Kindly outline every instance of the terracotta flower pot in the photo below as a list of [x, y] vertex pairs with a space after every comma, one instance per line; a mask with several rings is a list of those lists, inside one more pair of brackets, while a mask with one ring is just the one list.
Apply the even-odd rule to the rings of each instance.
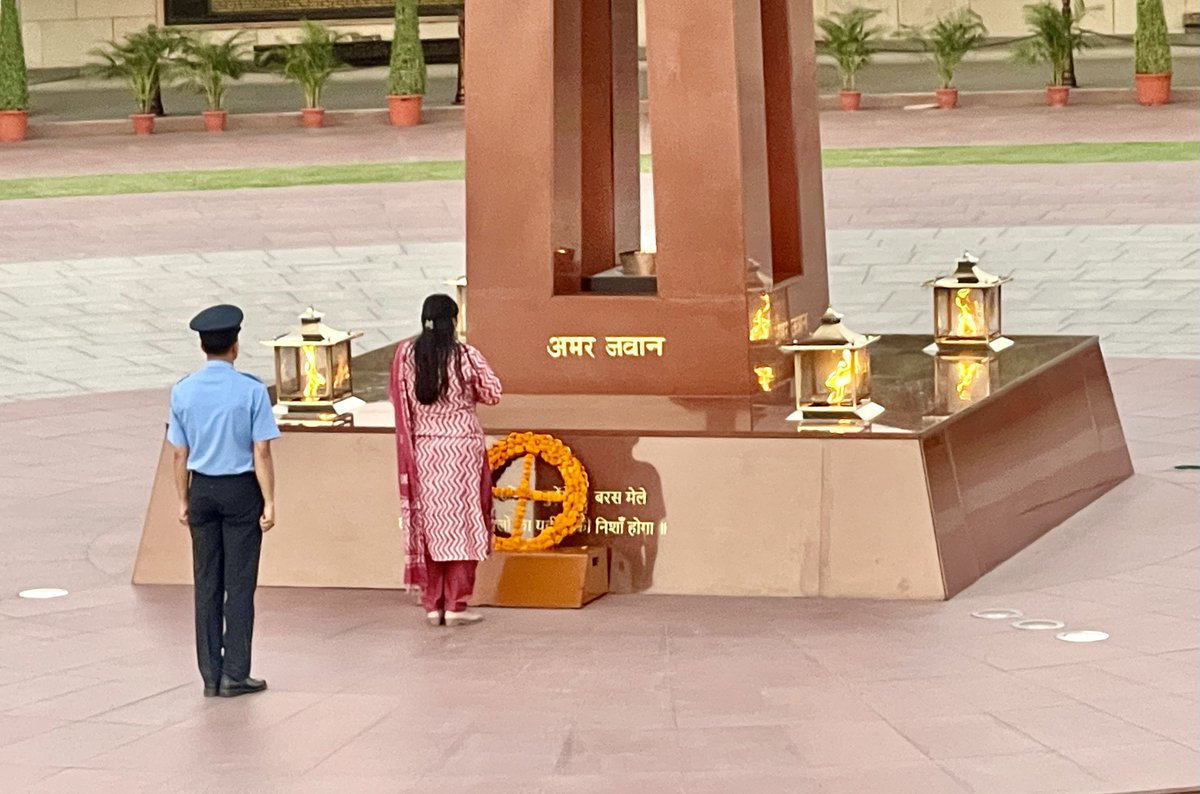
[[23, 110], [0, 110], [0, 142], [17, 142], [22, 141], [26, 138], [27, 130], [27, 112]]
[[861, 92], [857, 91], [842, 90], [839, 95], [840, 106], [843, 111], [856, 111], [860, 109], [861, 101]]
[[223, 110], [206, 110], [202, 112], [205, 129], [209, 132], [223, 132], [226, 128], [227, 116], [227, 112]]
[[302, 123], [305, 128], [313, 129], [322, 127], [325, 114], [324, 108], [303, 108], [301, 111]]
[[935, 91], [936, 104], [939, 109], [952, 109], [957, 107], [958, 97], [958, 90], [954, 88], [940, 88]]
[[130, 116], [134, 133], [137, 135], [151, 135], [154, 131], [155, 119], [155, 115], [151, 113], [139, 113]]
[[1051, 107], [1065, 107], [1068, 103], [1070, 86], [1046, 86], [1046, 102]]
[[419, 125], [421, 116], [423, 97], [419, 95], [388, 95], [387, 102], [390, 122], [392, 126], [403, 127]]
[[1135, 74], [1135, 89], [1138, 103], [1145, 106], [1156, 106], [1168, 103], [1170, 98], [1171, 73], [1161, 73], [1159, 74]]

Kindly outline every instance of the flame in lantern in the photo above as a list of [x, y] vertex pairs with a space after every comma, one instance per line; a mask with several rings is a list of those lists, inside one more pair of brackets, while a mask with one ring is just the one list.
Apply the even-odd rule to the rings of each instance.
[[749, 341], [765, 341], [770, 339], [771, 333], [771, 302], [770, 295], [760, 295], [761, 304], [754, 312], [751, 324], [749, 336]]
[[769, 366], [760, 366], [754, 368], [754, 372], [761, 390], [765, 392], [769, 392], [774, 384], [775, 377], [775, 373], [773, 368]]
[[956, 363], [957, 375], [956, 392], [959, 400], [965, 402], [971, 401], [972, 396], [972, 386], [980, 373], [981, 363], [972, 361], [960, 361]]
[[957, 289], [954, 301], [957, 312], [957, 337], [975, 337], [979, 335], [979, 320], [980, 308], [979, 301], [970, 300], [971, 289], [967, 288]]
[[335, 391], [340, 389], [349, 381], [350, 375], [349, 363], [343, 360], [338, 362], [334, 377], [334, 385], [333, 387]]
[[831, 405], [839, 405], [845, 402], [848, 393], [853, 383], [852, 360], [851, 350], [844, 350], [840, 361], [825, 381], [824, 385], [829, 391], [827, 399], [827, 403]]
[[321, 374], [317, 361], [315, 345], [303, 345], [302, 350], [305, 361], [305, 384], [302, 399], [306, 401], [315, 401], [319, 399], [320, 391], [327, 383], [325, 376]]

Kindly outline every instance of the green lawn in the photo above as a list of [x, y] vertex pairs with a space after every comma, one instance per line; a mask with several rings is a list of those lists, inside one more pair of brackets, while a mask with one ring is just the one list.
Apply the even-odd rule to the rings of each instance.
[[858, 149], [833, 149], [823, 151], [823, 163], [828, 168], [899, 167], [924, 166], [1039, 164], [1068, 164], [1121, 162], [1194, 161], [1200, 159], [1200, 143], [1193, 141], [1160, 142], [1040, 144], [1008, 146], [959, 146], [916, 148]]
[[[456, 181], [464, 178], [464, 163], [460, 161], [308, 166], [128, 174], [109, 174], [0, 180], [0, 200], [183, 191], [286, 187], [309, 185], [439, 181]], [[1162, 142], [1096, 143], [858, 149], [832, 149], [823, 151], [823, 164], [828, 168], [911, 167], [916, 166], [1103, 163], [1112, 162], [1193, 161], [1200, 159], [1200, 145], [1193, 141]], [[650, 155], [642, 157], [642, 170], [650, 171]]]

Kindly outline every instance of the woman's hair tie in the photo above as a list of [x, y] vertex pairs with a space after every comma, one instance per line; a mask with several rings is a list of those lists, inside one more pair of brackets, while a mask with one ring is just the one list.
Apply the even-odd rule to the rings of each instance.
[[434, 329], [434, 320], [425, 320], [423, 324], [424, 328], [430, 330]]

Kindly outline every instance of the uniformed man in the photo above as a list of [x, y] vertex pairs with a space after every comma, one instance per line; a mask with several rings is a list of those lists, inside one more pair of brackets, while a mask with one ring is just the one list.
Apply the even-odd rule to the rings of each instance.
[[254, 604], [262, 537], [275, 523], [274, 473], [270, 442], [279, 436], [267, 391], [260, 379], [233, 369], [239, 350], [238, 336], [244, 314], [235, 306], [221, 305], [207, 308], [192, 319], [189, 327], [198, 333], [207, 362], [203, 368], [179, 381], [171, 391], [168, 441], [174, 448], [174, 470], [180, 523], [190, 527], [193, 550], [197, 654], [206, 697], [231, 697], [266, 690], [266, 681], [250, 678]]

